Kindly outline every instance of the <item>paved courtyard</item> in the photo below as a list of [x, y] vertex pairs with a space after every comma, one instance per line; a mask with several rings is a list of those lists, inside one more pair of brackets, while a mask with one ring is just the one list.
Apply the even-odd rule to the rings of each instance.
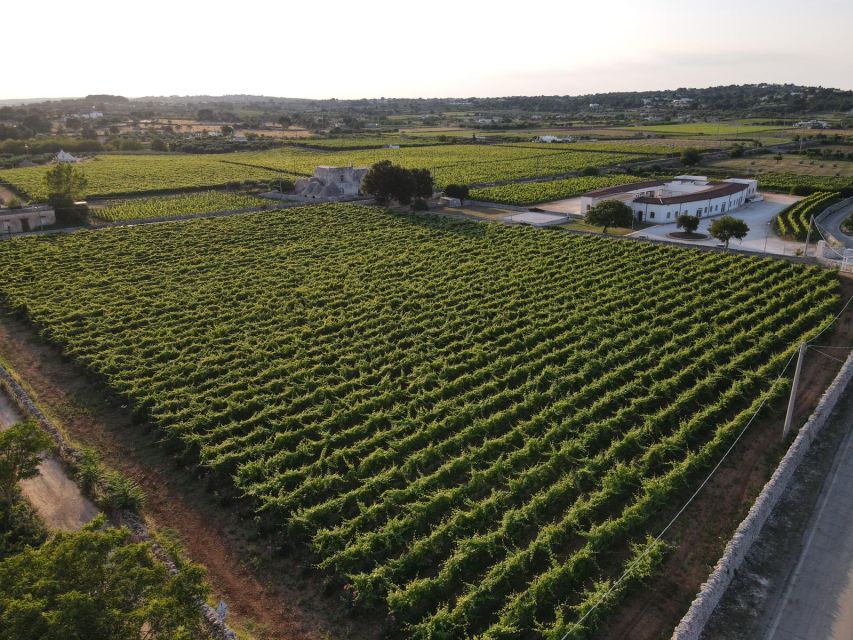
[[[763, 201], [751, 203], [731, 213], [733, 217], [744, 220], [749, 227], [749, 233], [742, 241], [732, 240], [729, 247], [750, 251], [783, 255], [794, 255], [803, 248], [803, 243], [785, 241], [778, 237], [773, 230], [773, 222], [777, 214], [800, 198], [795, 196], [765, 193]], [[674, 223], [660, 224], [632, 233], [631, 237], [645, 237], [676, 242], [686, 242], [682, 240], [668, 237], [668, 234], [680, 231]], [[716, 217], [703, 218], [697, 232], [707, 234], [711, 223]], [[691, 244], [714, 246], [721, 244], [716, 239], [710, 238], [706, 240], [690, 241]]]

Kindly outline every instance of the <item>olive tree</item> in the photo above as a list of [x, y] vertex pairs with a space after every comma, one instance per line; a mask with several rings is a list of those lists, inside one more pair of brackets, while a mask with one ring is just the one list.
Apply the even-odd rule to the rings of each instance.
[[592, 207], [586, 212], [585, 221], [591, 225], [603, 227], [602, 233], [606, 233], [609, 226], [627, 227], [631, 225], [633, 213], [631, 208], [626, 204], [618, 200], [605, 200]]
[[677, 227], [683, 229], [686, 233], [691, 234], [695, 233], [700, 223], [700, 217], [687, 214], [682, 214], [677, 217], [676, 222]]
[[735, 238], [739, 240], [743, 239], [749, 233], [749, 227], [744, 221], [725, 214], [712, 222], [709, 228], [709, 233], [715, 238], [725, 244], [725, 248], [728, 248], [730, 239]]

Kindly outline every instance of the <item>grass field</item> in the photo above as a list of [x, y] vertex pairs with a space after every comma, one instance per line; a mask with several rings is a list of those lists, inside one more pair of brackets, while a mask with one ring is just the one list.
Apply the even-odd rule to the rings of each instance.
[[[416, 216], [395, 216], [373, 208], [331, 205], [268, 213], [8, 241], [0, 255], [0, 294], [109, 388], [172, 443], [210, 469], [209, 483], [233, 484], [258, 506], [258, 524], [274, 541], [307, 550], [355, 605], [387, 612], [408, 638], [582, 637], [632, 588], [655, 571], [664, 549], [646, 543], [656, 521], [673, 513], [766, 397], [781, 398], [786, 386], [771, 383], [800, 341], [816, 332], [838, 307], [838, 282], [832, 273], [815, 267], [540, 230]], [[651, 550], [579, 629], [571, 628], [632, 560]]]

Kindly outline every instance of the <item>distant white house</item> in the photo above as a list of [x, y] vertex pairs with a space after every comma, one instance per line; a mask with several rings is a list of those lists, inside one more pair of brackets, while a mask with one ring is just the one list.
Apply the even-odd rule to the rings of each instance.
[[679, 98], [672, 100], [671, 104], [675, 107], [687, 107], [691, 106], [693, 102], [693, 98]]
[[61, 163], [75, 163], [79, 162], [78, 158], [67, 152], [60, 150], [54, 158], [56, 162]]
[[300, 199], [329, 201], [356, 196], [360, 193], [361, 182], [368, 169], [364, 168], [324, 166], [317, 166], [312, 177], [297, 180], [294, 190], [294, 195]]
[[619, 200], [630, 206], [637, 221], [657, 224], [674, 222], [679, 215], [692, 215], [700, 217], [708, 217], [730, 212], [757, 198], [757, 180], [732, 178], [721, 181], [709, 181], [706, 176], [681, 175], [669, 180], [655, 180], [614, 186], [587, 192], [581, 196], [581, 211], [584, 213], [600, 202], [606, 200]]
[[245, 135], [239, 134], [235, 134], [232, 136], [232, 140], [236, 142], [244, 142], [248, 141], [248, 139]]
[[600, 108], [600, 104], [598, 103], [589, 103], [589, 108], [592, 109], [596, 109]]
[[810, 120], [804, 121], [797, 122], [795, 126], [800, 128], [815, 129], [827, 129], [831, 126], [828, 122], [820, 120]]
[[537, 142], [545, 143], [564, 142], [571, 142], [574, 140], [571, 136], [563, 138], [557, 136], [551, 135], [541, 135], [534, 140]]

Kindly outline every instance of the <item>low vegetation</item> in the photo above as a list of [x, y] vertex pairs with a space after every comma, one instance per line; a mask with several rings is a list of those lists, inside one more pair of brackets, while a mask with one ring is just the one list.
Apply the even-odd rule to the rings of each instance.
[[594, 189], [639, 181], [643, 179], [636, 176], [623, 174], [613, 174], [602, 176], [582, 176], [550, 181], [515, 183], [497, 186], [473, 189], [470, 196], [476, 200], [506, 204], [519, 205], [527, 205], [569, 198]]
[[206, 191], [208, 192], [192, 193], [157, 197], [128, 199], [109, 203], [92, 211], [93, 216], [109, 221], [122, 221], [138, 219], [169, 217], [198, 213], [245, 209], [270, 206], [273, 201], [245, 194], [220, 191]]
[[788, 207], [777, 216], [776, 223], [778, 234], [784, 237], [792, 237], [799, 240], [805, 240], [809, 230], [812, 216], [816, 215], [841, 198], [839, 194], [830, 192], [818, 192], [803, 199]]
[[[185, 455], [195, 455], [213, 483], [233, 486], [257, 507], [257, 525], [277, 542], [306, 550], [356, 607], [385, 611], [408, 638], [580, 637], [590, 632], [631, 587], [656, 571], [664, 550], [648, 539], [718, 459], [762, 403], [784, 395], [785, 385], [772, 383], [801, 340], [816, 333], [838, 308], [838, 281], [830, 272], [814, 267], [667, 246], [438, 218], [390, 214], [374, 208], [327, 204], [259, 214], [9, 241], [0, 255], [0, 291], [11, 308], [25, 312], [47, 337], [88, 369]], [[57, 545], [1, 571], [0, 582], [14, 600], [25, 588], [39, 598], [39, 611], [49, 611], [56, 600], [19, 575], [35, 565], [48, 567], [68, 540], [61, 537]], [[635, 567], [580, 627], [573, 624], [592, 608], [627, 567]], [[99, 577], [106, 561], [83, 556]]]

